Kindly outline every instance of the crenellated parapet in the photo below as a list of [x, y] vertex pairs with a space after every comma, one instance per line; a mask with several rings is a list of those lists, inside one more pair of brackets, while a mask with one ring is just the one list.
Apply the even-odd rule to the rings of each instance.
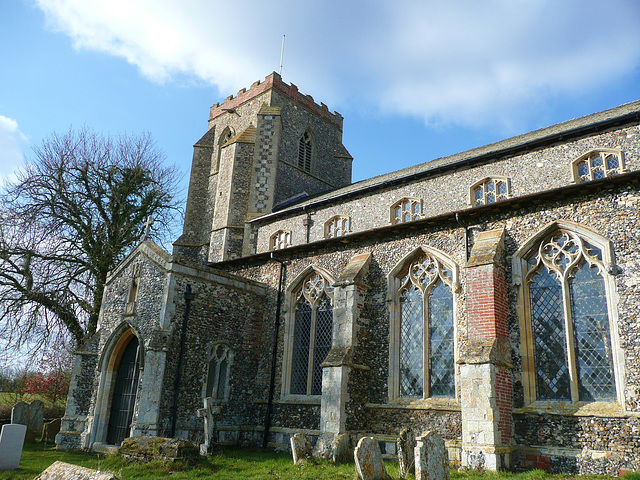
[[223, 114], [237, 107], [263, 93], [273, 88], [293, 101], [303, 106], [307, 109], [337, 126], [342, 130], [343, 123], [343, 119], [342, 115], [334, 111], [332, 114], [324, 103], [317, 104], [311, 95], [307, 95], [300, 92], [295, 84], [288, 84], [282, 81], [281, 75], [273, 71], [263, 82], [259, 80], [253, 83], [249, 89], [243, 88], [235, 96], [231, 95], [225, 99], [222, 103], [217, 103], [212, 106], [210, 110], [210, 121]]

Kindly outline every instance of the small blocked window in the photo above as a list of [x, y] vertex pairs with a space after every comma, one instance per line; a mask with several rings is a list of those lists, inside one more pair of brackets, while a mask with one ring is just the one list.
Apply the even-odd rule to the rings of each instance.
[[291, 231], [287, 230], [279, 230], [273, 234], [270, 238], [270, 250], [278, 250], [286, 248], [292, 246], [291, 237]]
[[337, 215], [328, 220], [325, 224], [324, 228], [325, 238], [331, 238], [343, 236], [347, 234], [351, 233], [351, 220], [349, 216]]
[[230, 367], [232, 362], [232, 352], [228, 345], [222, 343], [218, 343], [213, 346], [209, 354], [207, 374], [204, 392], [204, 396], [212, 398], [217, 403], [228, 400], [229, 380]]
[[504, 177], [487, 177], [472, 185], [470, 192], [470, 206], [479, 206], [497, 202], [511, 197], [509, 178]]
[[422, 200], [417, 198], [412, 198], [406, 197], [393, 204], [390, 211], [391, 221], [392, 224], [397, 224], [409, 222], [417, 220], [422, 217]]
[[313, 144], [311, 135], [308, 130], [299, 138], [298, 155], [298, 167], [308, 172], [311, 172], [312, 157], [313, 149]]
[[601, 149], [592, 151], [580, 157], [572, 162], [572, 173], [573, 181], [577, 183], [585, 182], [613, 176], [624, 172], [623, 156], [621, 150], [605, 149]]
[[216, 162], [214, 166], [214, 173], [219, 170], [220, 162], [222, 151], [223, 146], [233, 137], [234, 131], [230, 127], [226, 127], [220, 135], [218, 140], [217, 147], [217, 157]]

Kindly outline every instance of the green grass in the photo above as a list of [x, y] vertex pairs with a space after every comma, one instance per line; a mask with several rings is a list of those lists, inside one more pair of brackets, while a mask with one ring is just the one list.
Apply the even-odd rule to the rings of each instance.
[[[294, 466], [290, 455], [251, 449], [227, 448], [220, 454], [200, 459], [197, 464], [187, 466], [180, 463], [158, 461], [147, 463], [133, 462], [129, 463], [119, 456], [101, 456], [80, 452], [59, 451], [50, 446], [26, 444], [23, 452], [19, 469], [15, 471], [0, 472], [0, 480], [10, 480], [32, 479], [57, 460], [113, 473], [121, 480], [137, 479], [148, 480], [161, 478], [167, 480], [196, 479], [233, 479], [314, 480], [352, 480], [355, 476], [354, 464], [334, 465], [328, 462], [309, 461], [302, 465]], [[595, 476], [576, 477], [569, 475], [551, 475], [541, 470], [533, 470], [522, 473], [460, 472], [451, 469], [451, 480], [572, 480], [609, 479], [609, 477]], [[387, 471], [394, 480], [399, 478], [398, 464], [394, 462], [386, 462]], [[624, 476], [623, 480], [640, 480], [640, 473], [631, 473]]]

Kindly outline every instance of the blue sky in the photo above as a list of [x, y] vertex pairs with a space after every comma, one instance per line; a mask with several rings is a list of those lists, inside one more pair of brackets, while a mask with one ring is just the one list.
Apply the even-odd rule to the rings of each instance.
[[47, 135], [86, 125], [102, 132], [150, 132], [171, 163], [184, 172], [186, 188], [194, 143], [206, 132], [209, 107], [279, 68], [282, 34], [286, 34], [283, 79], [344, 115], [344, 143], [354, 157], [354, 180], [367, 178], [640, 99], [640, 3], [636, 0], [581, 1], [521, 0], [380, 1], [368, 0], [301, 2], [297, 1], [129, 0], [4, 0], [0, 5], [0, 176], [8, 177]]

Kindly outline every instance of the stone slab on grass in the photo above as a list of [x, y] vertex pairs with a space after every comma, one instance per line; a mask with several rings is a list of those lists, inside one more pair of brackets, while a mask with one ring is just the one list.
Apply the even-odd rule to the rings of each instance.
[[22, 424], [4, 424], [0, 433], [0, 471], [5, 470], [14, 470], [18, 468], [24, 444], [25, 437], [27, 430], [27, 426]]
[[113, 474], [74, 465], [59, 461], [58, 460], [39, 475], [35, 480], [118, 480]]
[[191, 442], [181, 439], [150, 436], [146, 435], [126, 438], [122, 443], [118, 451], [123, 457], [143, 461], [150, 461], [156, 459], [193, 462], [197, 460], [199, 456], [199, 448]]
[[362, 437], [354, 451], [354, 457], [357, 475], [360, 480], [387, 480], [390, 478], [386, 470], [378, 442], [374, 437]]

